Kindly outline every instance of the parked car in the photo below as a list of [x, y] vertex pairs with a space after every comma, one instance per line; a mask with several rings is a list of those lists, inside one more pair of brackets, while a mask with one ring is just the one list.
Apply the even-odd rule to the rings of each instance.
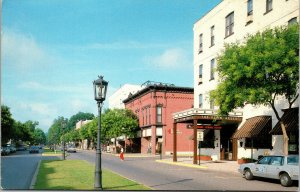
[[11, 152], [10, 148], [11, 147], [5, 146], [2, 147], [3, 151], [3, 154], [6, 155], [10, 154]]
[[76, 153], [76, 148], [74, 147], [68, 147], [67, 150], [67, 152], [74, 153]]
[[290, 155], [286, 156], [280, 155], [275, 155], [271, 156], [265, 156], [260, 159], [255, 163], [251, 163], [241, 164], [239, 170], [240, 173], [244, 175], [247, 180], [251, 180], [255, 177], [261, 177], [275, 179], [279, 179], [282, 186], [289, 186], [292, 184], [293, 180], [298, 180], [299, 178], [299, 159], [298, 155]]
[[6, 150], [5, 151], [4, 147], [1, 147], [1, 155], [3, 155], [3, 156], [8, 154]]
[[16, 148], [13, 146], [9, 146], [11, 153], [15, 153], [16, 152]]
[[39, 153], [39, 149], [38, 146], [31, 146], [29, 149], [29, 153]]
[[17, 146], [17, 151], [25, 151], [26, 149], [26, 147], [24, 146], [19, 146], [18, 148]]

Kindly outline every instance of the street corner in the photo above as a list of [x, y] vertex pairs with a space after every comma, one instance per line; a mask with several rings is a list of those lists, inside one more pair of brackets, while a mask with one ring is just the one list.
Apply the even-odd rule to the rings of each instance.
[[156, 162], [161, 163], [169, 164], [173, 165], [182, 166], [194, 168], [201, 169], [205, 169], [209, 168], [207, 166], [192, 164], [180, 162], [174, 162], [167, 159], [163, 160], [156, 160]]

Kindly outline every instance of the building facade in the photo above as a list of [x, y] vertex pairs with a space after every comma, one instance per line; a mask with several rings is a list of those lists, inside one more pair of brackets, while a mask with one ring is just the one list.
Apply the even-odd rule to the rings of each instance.
[[[93, 146], [89, 146], [93, 144], [88, 142], [90, 141], [87, 139], [84, 140], [80, 141], [82, 142], [77, 143], [77, 147], [80, 147], [78, 148], [86, 150], [90, 147], [94, 147]], [[87, 124], [91, 122], [93, 120], [81, 120], [77, 122], [75, 128], [76, 130], [81, 128], [82, 126]]]
[[[177, 111], [188, 109], [193, 106], [193, 88], [183, 87], [177, 87], [173, 85], [153, 82], [148, 82], [148, 84], [141, 90], [125, 99], [124, 102], [126, 108], [131, 110], [138, 116], [139, 122], [141, 142], [141, 153], [149, 153], [154, 154], [162, 152], [162, 154], [171, 154], [173, 151], [173, 129], [172, 131], [173, 123], [172, 114]], [[192, 130], [186, 129], [186, 125], [183, 124], [178, 126], [177, 134], [180, 135], [181, 140], [180, 140], [178, 147], [179, 153], [188, 153], [192, 151], [192, 144], [191, 138]]]
[[116, 108], [120, 109], [124, 109], [125, 107], [123, 100], [127, 98], [129, 94], [133, 94], [137, 92], [139, 90], [143, 88], [139, 85], [127, 84], [125, 84], [122, 86], [117, 90], [108, 98], [109, 104], [109, 108], [112, 109]]
[[[291, 24], [299, 20], [299, 0], [223, 0], [215, 7], [195, 23], [193, 28], [194, 36], [194, 108], [189, 110], [180, 112], [173, 114], [174, 121], [189, 123], [193, 126], [195, 132], [207, 132], [210, 136], [211, 143], [209, 147], [200, 149], [205, 153], [219, 159], [235, 160], [252, 154], [253, 158], [258, 158], [259, 155], [282, 152], [282, 142], [279, 135], [275, 136], [269, 142], [272, 147], [253, 150], [249, 150], [249, 134], [235, 133], [242, 129], [248, 129], [253, 128], [254, 123], [261, 125], [257, 131], [259, 136], [260, 131], [265, 130], [269, 131], [277, 124], [277, 120], [271, 108], [264, 106], [258, 106], [246, 105], [243, 109], [239, 109], [228, 116], [229, 120], [223, 119], [216, 116], [218, 107], [214, 105], [214, 101], [210, 99], [209, 92], [217, 87], [220, 79], [215, 71], [217, 64], [217, 57], [224, 49], [224, 44], [239, 42], [243, 42], [248, 34], [253, 34], [260, 31], [278, 26]], [[285, 111], [280, 110], [289, 107], [283, 99], [278, 99], [276, 105], [281, 117]], [[203, 128], [210, 125], [211, 129]], [[194, 147], [197, 147], [195, 142]]]

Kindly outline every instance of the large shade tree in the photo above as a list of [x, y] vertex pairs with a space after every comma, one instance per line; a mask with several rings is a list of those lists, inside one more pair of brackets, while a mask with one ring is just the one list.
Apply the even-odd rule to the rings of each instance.
[[1, 106], [1, 140], [2, 144], [6, 143], [7, 142], [13, 137], [15, 133], [14, 124], [14, 118], [13, 120], [12, 115], [8, 106], [2, 105]]
[[290, 26], [283, 26], [272, 29], [266, 29], [266, 30], [247, 37], [243, 43], [235, 43], [225, 45], [225, 50], [218, 58], [217, 72], [219, 72], [220, 82], [215, 90], [211, 91], [211, 96], [219, 106], [219, 113], [226, 116], [230, 111], [239, 107], [244, 107], [245, 104], [260, 105], [266, 105], [272, 108], [281, 126], [284, 140], [283, 153], [288, 155], [288, 137], [285, 126], [280, 117], [274, 102], [279, 98], [285, 99], [290, 109], [299, 96], [298, 92], [299, 84], [299, 35], [298, 24]]
[[102, 117], [102, 131], [105, 136], [106, 139], [111, 138], [116, 138], [120, 136], [123, 136], [132, 137], [136, 136], [138, 128], [138, 119], [136, 115], [130, 110], [126, 109], [109, 109], [104, 112], [104, 113]]

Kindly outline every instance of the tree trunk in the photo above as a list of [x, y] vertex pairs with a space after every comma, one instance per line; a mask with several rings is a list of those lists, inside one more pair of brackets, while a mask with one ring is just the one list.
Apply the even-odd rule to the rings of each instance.
[[283, 151], [284, 155], [288, 155], [288, 143], [289, 139], [287, 135], [285, 126], [283, 122], [281, 120], [280, 123], [283, 135]]
[[270, 104], [280, 124], [283, 135], [283, 153], [284, 155], [288, 155], [288, 143], [289, 139], [287, 133], [286, 134], [286, 129], [284, 124], [279, 116], [279, 115], [276, 109], [274, 103], [274, 99], [271, 103], [270, 101]]

